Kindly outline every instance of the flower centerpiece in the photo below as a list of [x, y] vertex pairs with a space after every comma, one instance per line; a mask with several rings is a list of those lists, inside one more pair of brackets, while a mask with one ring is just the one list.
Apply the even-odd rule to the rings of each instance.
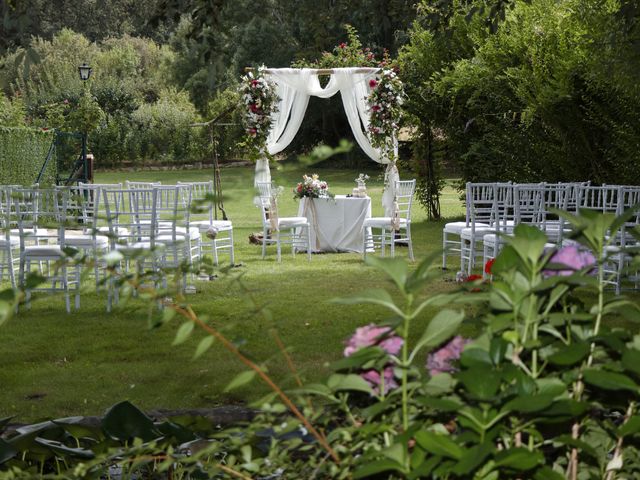
[[366, 185], [366, 181], [370, 178], [367, 174], [360, 173], [358, 177], [355, 180], [357, 187], [352, 191], [353, 196], [363, 198], [367, 196]]
[[373, 147], [380, 149], [384, 157], [388, 158], [393, 162], [396, 156], [395, 147], [397, 135], [402, 115], [401, 107], [405, 96], [403, 86], [395, 71], [391, 69], [383, 69], [378, 78], [369, 80], [370, 93], [367, 99], [368, 106], [370, 113], [370, 121], [367, 133]]
[[264, 67], [260, 67], [255, 74], [250, 72], [242, 78], [239, 90], [244, 107], [243, 121], [246, 133], [243, 144], [248, 147], [252, 156], [256, 158], [264, 154], [266, 142], [272, 122], [272, 114], [276, 112], [279, 99], [276, 93], [275, 85], [264, 77]]
[[310, 176], [303, 174], [303, 181], [298, 183], [297, 185], [293, 190], [294, 198], [302, 198], [306, 197], [311, 198], [318, 198], [331, 197], [335, 196], [329, 191], [328, 182], [320, 180], [318, 174], [314, 174]]

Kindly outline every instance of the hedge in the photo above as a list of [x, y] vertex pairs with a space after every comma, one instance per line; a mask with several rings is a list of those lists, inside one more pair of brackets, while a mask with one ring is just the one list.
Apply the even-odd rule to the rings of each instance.
[[[0, 184], [11, 184], [30, 185], [34, 183], [46, 158], [55, 136], [55, 132], [23, 127], [0, 127]], [[46, 170], [40, 180], [40, 185], [55, 185], [56, 167], [55, 158], [51, 158]]]

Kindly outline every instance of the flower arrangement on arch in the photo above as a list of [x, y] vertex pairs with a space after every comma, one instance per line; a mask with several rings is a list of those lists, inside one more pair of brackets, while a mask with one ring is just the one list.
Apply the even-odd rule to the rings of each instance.
[[266, 79], [264, 75], [264, 67], [260, 67], [255, 74], [250, 72], [242, 78], [239, 90], [245, 109], [243, 117], [243, 121], [246, 133], [244, 143], [256, 157], [265, 150], [267, 138], [272, 122], [272, 115], [277, 111], [279, 98], [276, 93], [276, 89], [274, 84]]
[[329, 190], [327, 182], [319, 179], [318, 173], [310, 176], [303, 174], [303, 181], [298, 183], [293, 190], [294, 198], [302, 198], [306, 197], [311, 198], [333, 197], [334, 196]]
[[370, 113], [370, 121], [367, 133], [372, 145], [382, 151], [383, 155], [391, 160], [395, 160], [395, 143], [402, 115], [401, 107], [405, 97], [403, 84], [393, 69], [383, 69], [377, 77], [369, 80], [370, 93], [367, 99], [368, 106]]

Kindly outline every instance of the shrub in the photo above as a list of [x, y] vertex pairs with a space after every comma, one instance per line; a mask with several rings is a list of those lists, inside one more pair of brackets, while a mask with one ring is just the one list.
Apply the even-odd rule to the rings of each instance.
[[[32, 185], [36, 180], [54, 140], [54, 135], [52, 131], [22, 127], [0, 127], [0, 184], [7, 184]], [[55, 156], [50, 161], [40, 180], [40, 185], [55, 185], [56, 165]]]

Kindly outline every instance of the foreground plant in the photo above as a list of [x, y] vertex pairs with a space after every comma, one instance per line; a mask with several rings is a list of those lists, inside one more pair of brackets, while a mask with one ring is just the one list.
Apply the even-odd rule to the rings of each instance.
[[[254, 360], [184, 303], [184, 299], [166, 303], [161, 323], [182, 317], [175, 342], [183, 342], [197, 327], [208, 334], [197, 347], [196, 356], [202, 355], [216, 340], [250, 368], [231, 382], [229, 390], [259, 377], [275, 392], [256, 404], [261, 409], [253, 421], [233, 428], [200, 430], [189, 440], [170, 426], [133, 429], [127, 437], [109, 434], [109, 442], [120, 441], [114, 450], [105, 451], [73, 432], [55, 445], [39, 442], [37, 447], [25, 447], [22, 438], [11, 437], [0, 444], [0, 468], [12, 468], [14, 477], [35, 465], [41, 448], [47, 448], [49, 469], [54, 462], [67, 478], [76, 478], [115, 465], [141, 478], [161, 475], [198, 478], [202, 475], [243, 478], [313, 478], [556, 479], [635, 478], [640, 472], [640, 419], [636, 407], [640, 385], [640, 337], [626, 329], [609, 327], [607, 318], [620, 315], [632, 321], [640, 320], [638, 304], [605, 292], [607, 251], [626, 219], [586, 212], [578, 217], [566, 217], [574, 229], [575, 246], [547, 250], [545, 236], [533, 227], [519, 226], [491, 268], [492, 282], [473, 294], [462, 284], [463, 291], [427, 296], [432, 281], [441, 275], [430, 265], [436, 254], [411, 271], [403, 260], [368, 258], [368, 265], [379, 270], [394, 288], [369, 291], [336, 302], [346, 305], [362, 303], [375, 304], [390, 314], [385, 324], [362, 326], [346, 344], [345, 356], [332, 365], [334, 372], [324, 383], [304, 384], [276, 333], [273, 338], [291, 369], [297, 388], [286, 391], [269, 376], [266, 362]], [[465, 314], [461, 309], [465, 303], [472, 303], [477, 334], [470, 341], [458, 335]], [[239, 277], [236, 282], [254, 305], [254, 312], [269, 320], [270, 312], [256, 301]], [[412, 335], [419, 323], [423, 334]], [[87, 451], [95, 458], [82, 457]]]

